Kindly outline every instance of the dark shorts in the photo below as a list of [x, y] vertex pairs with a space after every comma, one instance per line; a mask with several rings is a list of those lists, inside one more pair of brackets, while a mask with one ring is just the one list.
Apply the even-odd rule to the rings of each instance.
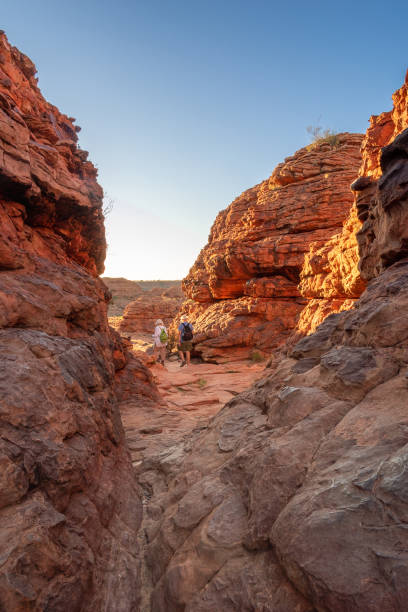
[[193, 346], [191, 341], [182, 341], [181, 344], [178, 345], [178, 350], [185, 352], [189, 351], [190, 353], [192, 350]]

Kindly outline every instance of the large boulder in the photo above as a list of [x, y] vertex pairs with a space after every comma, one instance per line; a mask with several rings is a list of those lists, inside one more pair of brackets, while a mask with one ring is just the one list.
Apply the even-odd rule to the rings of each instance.
[[183, 300], [177, 293], [177, 289], [164, 290], [157, 288], [145, 292], [126, 306], [119, 328], [121, 332], [153, 334], [155, 326], [155, 321], [159, 319], [163, 320], [164, 325], [169, 326], [171, 322], [177, 313]]
[[[316, 306], [325, 315], [351, 306], [363, 289], [357, 270], [357, 244], [352, 230], [339, 247], [330, 241], [341, 232], [354, 201], [349, 186], [357, 174], [361, 159], [360, 154], [361, 134], [338, 134], [334, 142], [321, 141], [298, 151], [278, 166], [267, 180], [246, 191], [218, 215], [211, 230], [208, 243], [202, 250], [182, 285], [187, 299], [182, 309], [195, 325], [195, 349], [206, 359], [219, 360], [247, 357], [253, 348], [267, 352], [283, 343], [297, 327], [298, 320], [312, 297], [315, 301], [311, 310], [306, 310], [299, 331], [305, 333], [311, 332], [324, 317], [316, 318]], [[335, 278], [328, 284], [323, 280], [332, 272]], [[345, 278], [346, 267], [350, 270], [349, 279]]]

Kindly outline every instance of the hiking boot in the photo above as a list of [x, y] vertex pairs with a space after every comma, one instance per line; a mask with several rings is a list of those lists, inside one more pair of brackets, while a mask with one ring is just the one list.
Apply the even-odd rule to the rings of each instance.
[[180, 365], [180, 368], [185, 366], [186, 365], [186, 361], [182, 361]]

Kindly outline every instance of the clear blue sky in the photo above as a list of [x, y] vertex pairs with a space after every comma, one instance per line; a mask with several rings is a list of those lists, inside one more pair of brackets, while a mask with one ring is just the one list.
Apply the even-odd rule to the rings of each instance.
[[90, 157], [99, 169], [99, 181], [115, 203], [107, 221], [108, 252], [105, 274], [135, 279], [180, 278], [185, 275], [206, 240], [212, 223], [218, 211], [226, 207], [243, 190], [268, 177], [278, 162], [309, 142], [306, 127], [317, 123], [337, 131], [365, 131], [369, 116], [391, 108], [391, 94], [402, 84], [408, 64], [408, 2], [367, 0], [320, 1], [212, 0], [115, 0], [1, 0], [2, 25], [11, 43], [30, 56], [37, 66], [42, 94], [81, 125], [80, 146], [90, 151]]

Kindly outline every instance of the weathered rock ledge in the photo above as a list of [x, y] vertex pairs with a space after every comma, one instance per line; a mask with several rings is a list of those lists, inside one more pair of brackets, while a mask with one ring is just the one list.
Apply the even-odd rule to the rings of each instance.
[[[350, 218], [347, 227], [343, 228], [353, 203], [350, 185], [357, 175], [361, 160], [360, 152], [361, 134], [339, 134], [336, 147], [324, 142], [300, 150], [276, 167], [270, 178], [245, 192], [216, 217], [207, 243], [182, 284], [188, 300], [181, 310], [188, 314], [195, 326], [195, 348], [205, 359], [218, 361], [244, 358], [254, 349], [269, 352], [284, 342], [296, 328], [301, 333], [309, 333], [331, 312], [350, 307], [364, 287], [357, 270], [357, 245], [353, 230], [360, 225], [356, 216]], [[340, 234], [345, 238], [339, 241], [336, 236]]]
[[154, 330], [156, 319], [162, 319], [167, 328], [169, 326], [176, 315], [183, 301], [182, 295], [177, 295], [177, 289], [172, 289], [162, 292], [160, 290], [144, 291], [142, 295], [138, 297], [127, 305], [119, 325], [120, 331], [127, 333], [140, 332], [151, 335]]

